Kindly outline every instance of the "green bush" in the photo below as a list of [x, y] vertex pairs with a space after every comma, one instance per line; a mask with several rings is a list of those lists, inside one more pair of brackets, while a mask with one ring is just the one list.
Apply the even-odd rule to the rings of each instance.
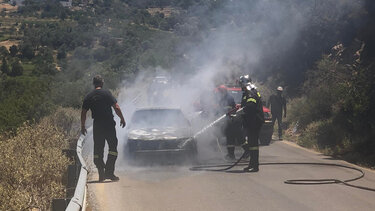
[[343, 65], [342, 54], [352, 55], [352, 52], [345, 52], [345, 48], [341, 45], [338, 45], [333, 48], [333, 52], [329, 56], [325, 56], [317, 63], [316, 68], [308, 73], [308, 77], [304, 85], [304, 94], [300, 97], [292, 100], [289, 106], [289, 117], [287, 120], [290, 125], [295, 125], [298, 121], [298, 128], [297, 132], [300, 133], [297, 142], [304, 146], [318, 149], [324, 153], [346, 159], [346, 160], [367, 165], [374, 165], [374, 156], [375, 144], [374, 140], [375, 134], [373, 129], [375, 124], [373, 118], [373, 90], [374, 85], [373, 74], [373, 70], [369, 67], [361, 66], [352, 61], [344, 61], [348, 63]]
[[24, 122], [28, 120], [37, 120], [49, 114], [49, 112], [53, 110], [53, 106], [50, 99], [47, 96], [49, 91], [48, 78], [46, 79], [34, 77], [19, 76], [17, 77], [8, 77], [0, 78], [0, 131], [5, 131], [14, 130]]
[[318, 149], [318, 142], [317, 140], [318, 132], [322, 123], [323, 122], [313, 122], [308, 125], [299, 138], [298, 137], [297, 144], [309, 148]]
[[42, 210], [49, 210], [52, 199], [64, 197], [64, 187], [62, 183], [62, 179], [67, 166], [69, 163], [68, 159], [62, 154], [62, 149], [66, 148], [67, 144], [67, 140], [62, 130], [52, 124], [51, 120], [47, 118], [35, 125], [25, 124], [17, 129], [17, 135], [6, 140], [0, 141], [0, 150], [2, 154], [2, 159], [0, 159], [0, 196], [0, 210], [28, 210], [32, 208], [38, 208]]
[[329, 91], [321, 89], [317, 89], [319, 90], [313, 91], [309, 96], [303, 96], [299, 98], [295, 98], [288, 103], [288, 110], [290, 111], [288, 115], [288, 122], [298, 122], [299, 128], [297, 129], [301, 130], [305, 129], [309, 124], [315, 121], [324, 120], [328, 119], [335, 115], [335, 99], [336, 97], [332, 95]]
[[309, 148], [313, 148], [321, 151], [325, 151], [329, 154], [336, 154], [343, 151], [344, 149], [349, 147], [348, 143], [344, 141], [346, 133], [342, 132], [338, 126], [330, 119], [326, 120], [321, 120], [312, 122], [306, 126], [305, 130], [301, 134], [297, 142], [297, 143], [301, 145]]

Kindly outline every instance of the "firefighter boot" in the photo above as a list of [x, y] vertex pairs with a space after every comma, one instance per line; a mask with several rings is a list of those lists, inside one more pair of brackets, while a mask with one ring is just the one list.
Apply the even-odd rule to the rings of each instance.
[[114, 156], [112, 152], [112, 154], [108, 154], [108, 157], [105, 168], [105, 178], [114, 181], [118, 181], [119, 179], [120, 178], [114, 175], [115, 166], [115, 162], [117, 158], [117, 154], [115, 155]]
[[99, 177], [98, 181], [101, 182], [103, 182], [105, 179], [105, 173], [104, 171], [105, 165], [103, 161], [103, 158], [102, 157], [98, 155], [94, 155], [94, 163], [96, 166], [98, 170]]
[[102, 182], [105, 180], [105, 173], [104, 168], [98, 168], [99, 180], [97, 181]]
[[258, 172], [259, 170], [259, 150], [251, 150], [249, 151], [250, 157], [250, 159], [248, 167], [244, 168], [243, 170], [246, 172]]

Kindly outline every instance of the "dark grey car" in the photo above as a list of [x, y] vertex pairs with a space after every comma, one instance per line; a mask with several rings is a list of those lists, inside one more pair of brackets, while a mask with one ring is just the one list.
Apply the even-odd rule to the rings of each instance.
[[131, 118], [127, 132], [127, 140], [126, 149], [127, 153], [131, 159], [136, 160], [141, 157], [152, 157], [152, 159], [163, 158], [167, 157], [170, 158], [173, 156], [182, 155], [189, 158], [194, 159], [197, 153], [197, 145], [194, 139], [190, 141], [182, 146], [180, 145], [190, 138], [192, 138], [192, 134], [191, 125], [180, 109], [164, 108], [146, 108], [142, 109], [139, 109], [135, 111]]

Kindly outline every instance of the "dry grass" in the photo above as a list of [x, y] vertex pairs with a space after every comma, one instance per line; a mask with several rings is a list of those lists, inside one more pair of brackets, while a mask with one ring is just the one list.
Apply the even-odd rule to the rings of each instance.
[[62, 130], [69, 138], [78, 137], [80, 133], [80, 110], [79, 110], [72, 108], [64, 108], [60, 107], [52, 114], [48, 117], [51, 124], [56, 126]]
[[69, 161], [62, 153], [62, 149], [68, 148], [68, 141], [73, 135], [77, 134], [77, 121], [79, 117], [77, 110], [66, 108], [59, 108], [54, 114], [45, 118], [38, 124], [25, 124], [17, 130], [17, 134], [11, 138], [4, 136], [0, 138], [0, 150], [2, 157], [0, 161], [0, 210], [30, 210], [34, 208], [42, 210], [49, 210], [53, 198], [63, 198], [65, 195], [65, 188], [62, 182]]

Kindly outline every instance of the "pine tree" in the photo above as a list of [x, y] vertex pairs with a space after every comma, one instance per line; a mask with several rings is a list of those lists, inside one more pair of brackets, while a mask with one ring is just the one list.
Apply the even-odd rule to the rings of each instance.
[[6, 57], [3, 57], [2, 62], [1, 68], [1, 72], [8, 75], [9, 73], [9, 67], [7, 62], [5, 58]]
[[16, 45], [12, 45], [9, 49], [10, 54], [13, 58], [14, 57], [17, 55], [18, 51], [18, 47]]
[[17, 76], [21, 76], [23, 73], [23, 68], [19, 61], [14, 61], [16, 62], [12, 63], [12, 69], [10, 74], [9, 75], [13, 77]]

